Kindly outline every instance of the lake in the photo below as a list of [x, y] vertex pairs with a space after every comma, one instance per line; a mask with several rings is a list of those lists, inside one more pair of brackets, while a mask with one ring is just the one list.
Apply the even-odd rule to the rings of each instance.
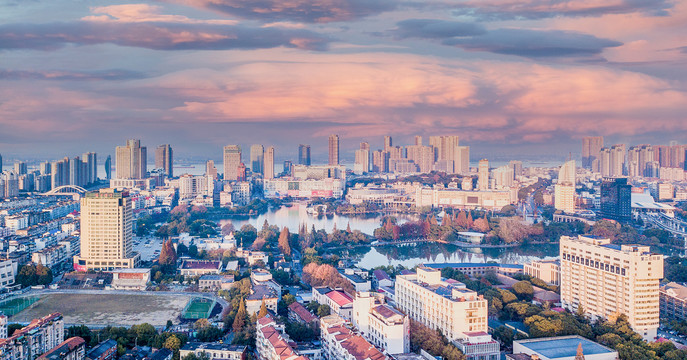
[[[306, 203], [298, 202], [289, 207], [283, 207], [275, 211], [270, 211], [264, 214], [246, 219], [242, 218], [220, 220], [219, 223], [222, 226], [227, 223], [232, 223], [236, 229], [240, 229], [244, 224], [250, 224], [258, 229], [261, 229], [265, 220], [271, 225], [276, 225], [281, 228], [285, 226], [293, 233], [298, 233], [300, 226], [305, 223], [309, 232], [314, 224], [316, 230], [324, 229], [330, 233], [334, 227], [341, 230], [345, 230], [349, 223], [352, 230], [359, 230], [364, 233], [369, 235], [373, 235], [374, 230], [379, 227], [383, 216], [379, 215], [365, 216], [346, 216], [334, 215], [330, 217], [323, 216], [319, 217], [310, 215], [306, 211]], [[395, 215], [399, 223], [403, 223], [414, 218], [412, 215]]]

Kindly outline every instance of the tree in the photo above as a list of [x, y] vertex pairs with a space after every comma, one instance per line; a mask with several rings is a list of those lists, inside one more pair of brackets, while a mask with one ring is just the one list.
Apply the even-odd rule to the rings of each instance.
[[317, 316], [321, 318], [322, 317], [330, 315], [331, 311], [329, 305], [323, 304], [319, 306], [317, 310]]
[[530, 301], [533, 298], [534, 290], [531, 284], [527, 281], [520, 281], [514, 284], [513, 285], [513, 290], [519, 298]]
[[181, 346], [181, 342], [179, 338], [175, 335], [170, 335], [164, 342], [163, 347], [168, 349], [176, 353], [179, 349]]
[[171, 265], [176, 264], [177, 256], [176, 258], [176, 253], [172, 244], [171, 239], [164, 242], [163, 243], [158, 260], [159, 265]]
[[243, 329], [245, 324], [245, 321], [247, 314], [245, 306], [245, 301], [241, 298], [239, 308], [235, 317], [232, 327], [235, 332], [237, 332]]
[[281, 251], [288, 257], [292, 256], [291, 255], [291, 250], [289, 242], [290, 238], [290, 234], [288, 229], [285, 225], [282, 230], [279, 236], [278, 242], [278, 246]]
[[207, 318], [200, 318], [202, 319], [198, 319], [194, 324], [194, 329], [199, 330], [206, 328], [212, 325], [210, 323]]
[[232, 223], [230, 222], [229, 222], [222, 226], [221, 231], [222, 235], [226, 235], [225, 236], [229, 235], [235, 231], [235, 229]]
[[266, 306], [265, 300], [263, 298], [259, 312], [257, 317], [260, 318], [258, 319], [265, 317], [267, 314], [268, 316], [268, 310]]
[[191, 244], [188, 248], [188, 255], [193, 258], [197, 257], [198, 255], [198, 249], [196, 245], [195, 244]]

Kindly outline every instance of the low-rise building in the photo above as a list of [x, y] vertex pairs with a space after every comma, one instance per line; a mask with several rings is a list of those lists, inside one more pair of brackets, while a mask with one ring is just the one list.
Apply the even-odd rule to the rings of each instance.
[[540, 279], [550, 285], [560, 285], [561, 274], [560, 269], [560, 260], [556, 259], [557, 260], [537, 260], [530, 263], [524, 265], [524, 274]]
[[274, 313], [277, 313], [277, 307], [280, 296], [274, 289], [266, 285], [253, 285], [251, 288], [251, 294], [246, 297], [246, 310], [249, 315], [257, 314], [259, 312], [263, 302], [264, 301], [266, 308]]
[[354, 273], [353, 271], [349, 271], [347, 268], [341, 275], [345, 280], [352, 284], [356, 292], [367, 291], [371, 291], [371, 280], [364, 278], [359, 275]]
[[[516, 340], [513, 341], [513, 354], [523, 354], [529, 356], [529, 360], [539, 359], [542, 360], [577, 360], [579, 355], [587, 360], [614, 360], [618, 359], [618, 353], [613, 350], [595, 342], [580, 336], [575, 335], [573, 336], [567, 336], [543, 338]], [[517, 358], [511, 356], [511, 359], [524, 359], [524, 357]]]
[[234, 283], [234, 275], [221, 275], [207, 274], [201, 276], [198, 282], [198, 286], [200, 290], [208, 290], [212, 291], [221, 290], [230, 290]]
[[85, 353], [86, 344], [84, 339], [80, 337], [73, 337], [66, 340], [57, 346], [37, 358], [37, 360], [85, 360]]
[[313, 300], [320, 304], [329, 305], [332, 314], [336, 314], [347, 320], [351, 320], [352, 318], [353, 299], [342, 290], [336, 290], [326, 287], [313, 287], [312, 292], [313, 296]]
[[353, 306], [353, 322], [363, 336], [374, 345], [383, 351], [390, 354], [405, 353], [410, 350], [410, 343], [409, 332], [410, 326], [408, 317], [396, 309], [384, 303], [378, 298], [369, 292], [360, 292], [356, 294]]
[[208, 355], [209, 359], [234, 360], [243, 360], [245, 357], [247, 347], [245, 346], [220, 343], [211, 343], [189, 342], [178, 351], [181, 359], [191, 354], [198, 356], [204, 353]]
[[376, 288], [385, 287], [389, 287], [393, 286], [394, 282], [393, 281], [390, 277], [384, 270], [378, 269], [373, 271], [373, 276], [372, 278], [374, 287]]
[[460, 349], [465, 356], [466, 360], [500, 360], [500, 344], [495, 340], [486, 332], [468, 332], [464, 334], [463, 338], [455, 340], [453, 344]]
[[288, 317], [290, 321], [296, 322], [307, 325], [311, 326], [315, 329], [319, 323], [319, 319], [307, 310], [303, 305], [298, 302], [293, 302], [288, 308]]
[[111, 287], [116, 290], [133, 290], [144, 291], [150, 281], [151, 274], [150, 273], [150, 269], [138, 268], [132, 269], [119, 269], [111, 271], [113, 275]]
[[219, 274], [222, 270], [222, 262], [213, 260], [206, 260], [184, 259], [181, 264], [179, 268], [180, 274], [186, 277], [200, 276], [207, 274]]
[[461, 272], [469, 277], [483, 276], [489, 273], [508, 275], [508, 276], [520, 273], [523, 273], [524, 265], [514, 264], [481, 263], [433, 263], [429, 264], [424, 264], [425, 267], [435, 269], [452, 268]]
[[117, 340], [109, 339], [99, 344], [88, 352], [86, 356], [86, 360], [108, 360], [115, 359], [117, 355]]
[[62, 244], [51, 246], [43, 249], [32, 254], [32, 262], [37, 264], [39, 263], [49, 268], [54, 269], [66, 263], [69, 258], [70, 254], [66, 245]]

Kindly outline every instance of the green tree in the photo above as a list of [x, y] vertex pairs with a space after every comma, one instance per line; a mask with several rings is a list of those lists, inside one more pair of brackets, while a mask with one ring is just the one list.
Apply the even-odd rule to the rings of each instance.
[[331, 311], [329, 305], [323, 304], [319, 306], [317, 310], [317, 316], [321, 318], [322, 317], [330, 315]]
[[241, 298], [239, 308], [235, 317], [232, 327], [235, 332], [242, 330], [245, 324], [245, 320], [247, 316], [247, 314], [245, 306], [245, 301]]
[[177, 353], [181, 346], [181, 342], [179, 338], [175, 335], [170, 335], [165, 341], [163, 345], [163, 347]]
[[518, 297], [519, 298], [524, 300], [531, 301], [534, 294], [534, 290], [531, 283], [527, 281], [519, 281], [513, 285], [513, 290]]

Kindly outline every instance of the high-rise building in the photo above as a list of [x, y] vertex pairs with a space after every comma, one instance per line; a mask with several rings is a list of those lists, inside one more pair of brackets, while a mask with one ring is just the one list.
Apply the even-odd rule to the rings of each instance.
[[372, 172], [383, 173], [389, 172], [389, 152], [385, 151], [378, 150], [373, 152], [372, 156], [373, 160], [372, 164], [373, 164], [372, 168]]
[[44, 161], [46, 162], [42, 162], [39, 166], [39, 171], [41, 175], [47, 175], [51, 174], [51, 163], [48, 161]]
[[165, 174], [169, 178], [173, 178], [173, 150], [169, 144], [165, 144], [157, 147], [155, 155], [155, 169], [163, 169]]
[[509, 165], [504, 165], [493, 170], [492, 175], [494, 179], [494, 183], [497, 189], [505, 188], [509, 188], [513, 186], [514, 180], [514, 172], [513, 168]]
[[310, 145], [303, 144], [299, 144], [299, 157], [298, 164], [301, 165], [311, 165], [311, 152]]
[[329, 160], [328, 164], [331, 165], [339, 165], [340, 159], [339, 151], [340, 147], [339, 142], [339, 136], [335, 134], [333, 134], [329, 136]]
[[478, 170], [478, 190], [489, 190], [489, 162], [486, 158], [479, 161]]
[[412, 161], [417, 165], [418, 169], [421, 173], [428, 173], [432, 171], [435, 160], [435, 147], [418, 145], [415, 145], [406, 147], [407, 153], [407, 158]]
[[601, 216], [607, 218], [623, 222], [629, 222], [631, 219], [631, 190], [632, 186], [627, 183], [628, 178], [604, 178], [601, 183], [600, 188], [600, 204]]
[[208, 160], [206, 163], [206, 173], [205, 171], [206, 176], [213, 179], [213, 180], [217, 180], [218, 176], [217, 175], [217, 168], [215, 167], [214, 160]]
[[141, 179], [147, 177], [147, 147], [141, 147], [140, 140], [132, 139], [127, 141], [127, 146], [116, 146], [116, 179]]
[[122, 192], [112, 189], [103, 189], [98, 192], [87, 193], [81, 200], [81, 238], [80, 255], [74, 256], [74, 268], [78, 271], [96, 270], [105, 271], [120, 268], [133, 268], [137, 266], [140, 260], [139, 255], [133, 252], [132, 238], [133, 234], [133, 216], [131, 200], [127, 192]]
[[4, 172], [3, 171], [3, 159], [1, 153], [0, 155], [0, 173]]
[[648, 164], [654, 161], [654, 149], [651, 145], [645, 144], [630, 147], [627, 156], [627, 172], [629, 177], [651, 177], [652, 170], [647, 171]]
[[87, 152], [82, 155], [82, 162], [84, 163], [86, 170], [84, 173], [85, 181], [86, 184], [91, 184], [95, 183], [98, 179], [97, 158], [97, 154], [94, 152]]
[[423, 144], [423, 140], [422, 136], [417, 136], [417, 134], [414, 138], [416, 147], [417, 146], [422, 146]]
[[600, 151], [604, 146], [604, 141], [603, 137], [599, 136], [597, 137], [584, 137], [582, 144], [582, 167], [588, 169], [592, 169], [592, 165], [594, 160], [598, 159]]
[[389, 151], [389, 149], [393, 146], [392, 137], [390, 136], [384, 136], [384, 151]]
[[360, 175], [369, 172], [370, 168], [370, 148], [368, 143], [364, 142], [360, 145], [360, 149], [355, 151], [355, 155], [354, 172]]
[[27, 174], [28, 172], [28, 168], [26, 163], [21, 161], [17, 161], [14, 165], [14, 172], [16, 175], [20, 175]]
[[558, 177], [558, 181], [554, 188], [555, 194], [554, 205], [557, 210], [561, 210], [565, 212], [572, 213], [575, 211], [575, 197], [576, 175], [576, 164], [575, 160], [570, 160], [560, 167]]
[[105, 167], [106, 179], [109, 180], [112, 178], [112, 166], [111, 161], [112, 163], [111, 155], [108, 155], [105, 162]]
[[255, 144], [250, 147], [250, 161], [251, 171], [255, 174], [259, 174], [264, 175], [264, 160], [265, 154], [264, 145]]
[[82, 172], [83, 164], [78, 156], [70, 160], [69, 165], [69, 185], [75, 185], [79, 186], [86, 185], [82, 181], [82, 176], [83, 176]]
[[513, 168], [514, 172], [514, 177], [517, 179], [518, 176], [522, 176], [523, 174], [523, 165], [522, 161], [512, 160], [509, 162], [509, 166], [511, 166]]
[[602, 176], [607, 177], [616, 177], [624, 175], [625, 161], [626, 152], [624, 144], [616, 144], [609, 148], [602, 148], [599, 157], [599, 169]]
[[238, 180], [238, 168], [241, 163], [241, 147], [238, 145], [226, 145], [223, 150], [223, 154], [224, 180]]
[[283, 174], [287, 176], [290, 176], [291, 173], [293, 168], [293, 164], [292, 161], [288, 160], [285, 160], [283, 164]]
[[580, 236], [576, 238], [562, 236], [560, 240], [561, 282], [561, 300], [563, 307], [575, 312], [581, 307], [584, 313], [594, 318], [612, 318], [622, 314], [626, 315], [632, 328], [647, 341], [655, 340], [659, 323], [659, 283], [663, 276], [663, 256], [650, 252], [649, 246], [631, 245], [614, 245], [611, 240], [592, 236]]
[[453, 173], [459, 173], [463, 166], [462, 164], [461, 151], [459, 148], [459, 136], [451, 135], [445, 136], [430, 136], [429, 140], [430, 146], [435, 147], [436, 160], [444, 160], [452, 162], [454, 170]]
[[274, 158], [275, 154], [275, 150], [273, 146], [269, 146], [266, 150], [264, 154], [264, 158], [263, 169], [264, 173], [263, 175], [264, 179], [273, 179], [275, 176]]
[[457, 157], [458, 163], [454, 163], [454, 172], [461, 174], [468, 174], [470, 171], [470, 146], [459, 146], [457, 151], [459, 152]]

